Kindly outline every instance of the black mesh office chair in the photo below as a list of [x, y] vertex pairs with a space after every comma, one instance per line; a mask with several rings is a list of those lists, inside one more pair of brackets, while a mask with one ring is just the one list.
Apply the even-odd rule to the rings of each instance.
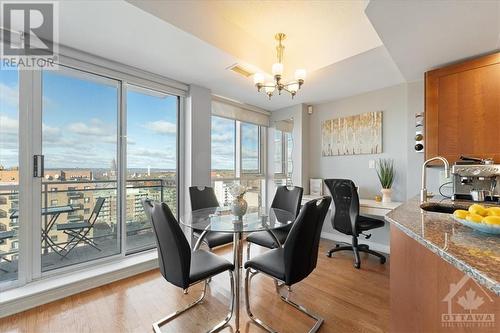
[[[281, 209], [290, 212], [296, 216], [299, 214], [303, 192], [303, 188], [296, 186], [289, 190], [286, 186], [279, 186], [276, 191], [271, 207]], [[251, 234], [246, 238], [247, 242], [247, 259], [250, 259], [250, 248], [252, 243], [271, 249], [280, 247], [285, 241], [293, 224], [284, 228], [271, 231], [265, 231], [255, 232]]]
[[334, 209], [331, 220], [333, 228], [347, 235], [352, 235], [352, 246], [341, 246], [338, 244], [328, 252], [327, 256], [331, 257], [334, 252], [346, 250], [353, 251], [355, 260], [354, 265], [355, 269], [361, 266], [359, 252], [363, 252], [371, 254], [379, 258], [382, 265], [386, 262], [386, 257], [379, 253], [369, 249], [369, 246], [365, 244], [358, 244], [358, 235], [363, 234], [366, 239], [370, 238], [371, 234], [364, 234], [363, 232], [373, 229], [383, 227], [385, 223], [380, 220], [359, 215], [359, 198], [355, 185], [351, 180], [345, 179], [325, 179], [324, 181], [332, 196]]
[[196, 305], [202, 302], [206, 293], [207, 279], [226, 271], [229, 271], [231, 290], [231, 298], [229, 311], [225, 319], [210, 330], [209, 332], [214, 332], [219, 330], [226, 326], [230, 320], [232, 315], [234, 304], [234, 277], [233, 275], [234, 265], [221, 257], [209, 252], [202, 250], [193, 251], [192, 253], [188, 242], [178, 223], [167, 204], [163, 203], [154, 202], [148, 199], [143, 199], [142, 202], [146, 215], [150, 218], [156, 236], [158, 256], [160, 271], [163, 277], [172, 284], [183, 289], [186, 294], [189, 287], [200, 282], [204, 282], [204, 286], [202, 294], [197, 300], [186, 307], [173, 313], [157, 322], [153, 323], [153, 328], [156, 333], [161, 333], [160, 327]]
[[[195, 210], [214, 207], [218, 207], [219, 205], [214, 191], [212, 187], [206, 187], [190, 186], [189, 190], [191, 206], [191, 210]], [[233, 239], [233, 234], [229, 233], [215, 232], [207, 232], [203, 241], [205, 242], [210, 249], [220, 246], [232, 243]], [[198, 238], [200, 237], [202, 232], [198, 231], [193, 231], [193, 234]]]
[[[276, 332], [272, 328], [254, 316], [250, 309], [249, 290], [249, 283], [250, 269], [269, 276], [274, 279], [283, 282], [290, 290], [291, 286], [303, 280], [315, 269], [317, 262], [319, 243], [322, 226], [331, 202], [331, 197], [323, 197], [322, 199], [310, 201], [304, 205], [293, 225], [283, 246], [269, 251], [250, 260], [245, 263], [246, 272], [245, 279], [246, 307], [247, 313], [254, 323], [270, 332]], [[320, 327], [323, 322], [322, 318], [310, 312], [302, 306], [292, 302], [289, 298], [289, 294], [285, 297], [281, 295], [277, 287], [277, 291], [283, 301], [293, 306], [303, 313], [316, 320], [315, 326], [308, 332], [316, 332]]]

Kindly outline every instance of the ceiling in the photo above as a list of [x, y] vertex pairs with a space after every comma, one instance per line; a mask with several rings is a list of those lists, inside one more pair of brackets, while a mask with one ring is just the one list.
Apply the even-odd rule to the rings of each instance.
[[[358, 94], [409, 81], [422, 79], [425, 71], [443, 64], [498, 49], [500, 41], [500, 1], [471, 2], [467, 1], [392, 1], [380, 0], [369, 2], [359, 1], [169, 1], [60, 1], [59, 42], [64, 45], [174, 79], [187, 84], [195, 84], [209, 88], [215, 94], [270, 110], [274, 110], [300, 103], [313, 104]], [[264, 94], [257, 94], [251, 78], [245, 78], [226, 69], [237, 62], [250, 69], [268, 71], [275, 60], [275, 42], [272, 35], [280, 31], [287, 33], [288, 37], [285, 41], [285, 67], [291, 72], [298, 67], [308, 69], [306, 83], [293, 101], [288, 95], [274, 97], [270, 102]]]

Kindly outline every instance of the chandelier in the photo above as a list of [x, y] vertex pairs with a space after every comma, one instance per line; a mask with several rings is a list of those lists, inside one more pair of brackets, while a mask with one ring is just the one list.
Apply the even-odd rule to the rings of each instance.
[[281, 42], [287, 37], [284, 33], [277, 33], [274, 38], [279, 42], [276, 48], [277, 52], [277, 63], [272, 65], [272, 73], [274, 78], [274, 82], [265, 82], [265, 77], [263, 73], [254, 73], [254, 83], [259, 93], [262, 89], [266, 93], [270, 100], [274, 93], [277, 89], [279, 96], [283, 90], [290, 93], [292, 98], [292, 100], [303, 84], [306, 76], [306, 71], [303, 69], [297, 69], [295, 72], [295, 80], [287, 83], [284, 83], [282, 75], [284, 70], [283, 59], [284, 47]]

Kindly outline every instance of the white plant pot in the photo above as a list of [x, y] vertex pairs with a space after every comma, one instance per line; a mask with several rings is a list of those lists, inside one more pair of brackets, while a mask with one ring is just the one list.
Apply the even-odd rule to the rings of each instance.
[[382, 202], [384, 203], [388, 203], [392, 202], [392, 189], [388, 188], [390, 189], [381, 189], [382, 197]]

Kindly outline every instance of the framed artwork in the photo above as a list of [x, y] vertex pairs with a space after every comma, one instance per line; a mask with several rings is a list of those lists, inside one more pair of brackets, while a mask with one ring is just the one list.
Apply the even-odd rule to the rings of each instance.
[[367, 154], [378, 154], [382, 153], [382, 111], [374, 111], [352, 116], [327, 120], [323, 121], [321, 125], [322, 141], [322, 156], [354, 155]]

